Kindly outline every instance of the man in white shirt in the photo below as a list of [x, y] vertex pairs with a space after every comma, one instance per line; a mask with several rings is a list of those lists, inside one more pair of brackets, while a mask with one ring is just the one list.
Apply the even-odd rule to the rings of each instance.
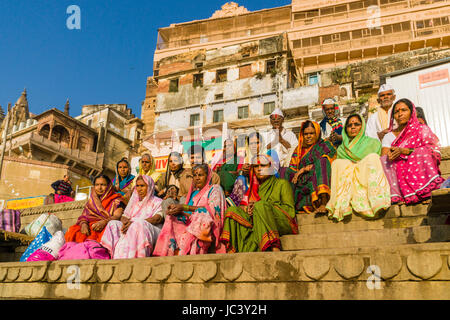
[[380, 86], [378, 93], [378, 98], [377, 100], [380, 105], [379, 109], [374, 114], [370, 115], [367, 122], [366, 133], [367, 136], [378, 139], [382, 141], [385, 135], [389, 132], [389, 128], [390, 120], [392, 109], [393, 104], [396, 99], [395, 91], [391, 85], [387, 84], [384, 84]]
[[294, 133], [290, 130], [283, 128], [284, 116], [281, 110], [277, 107], [270, 116], [270, 121], [272, 128], [269, 132], [267, 141], [271, 142], [266, 146], [266, 150], [272, 149], [276, 151], [278, 155], [280, 162], [280, 167], [288, 167], [291, 159], [292, 154], [298, 144], [298, 139]]

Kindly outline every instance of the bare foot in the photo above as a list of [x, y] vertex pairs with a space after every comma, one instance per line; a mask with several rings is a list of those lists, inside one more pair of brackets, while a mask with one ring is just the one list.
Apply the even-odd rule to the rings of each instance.
[[316, 210], [316, 213], [319, 214], [327, 214], [328, 212], [328, 210], [327, 210], [325, 205], [323, 205], [319, 206]]
[[274, 247], [272, 249], [273, 252], [279, 252], [280, 250], [280, 248]]
[[422, 201], [422, 204], [427, 204], [431, 203], [431, 199], [427, 199], [427, 200]]

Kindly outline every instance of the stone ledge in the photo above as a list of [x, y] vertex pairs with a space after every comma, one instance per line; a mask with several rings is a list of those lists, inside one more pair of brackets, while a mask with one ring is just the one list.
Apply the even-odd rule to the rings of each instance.
[[[317, 290], [321, 291], [327, 286], [338, 289], [341, 293], [347, 289], [358, 287], [357, 291], [349, 291], [346, 295], [355, 299], [389, 298], [402, 299], [402, 297], [428, 299], [450, 299], [450, 292], [448, 288], [450, 281], [450, 243], [388, 247], [366, 250], [341, 249], [338, 254], [326, 254], [318, 252], [278, 252], [170, 257], [157, 257], [137, 259], [111, 260], [88, 260], [48, 262], [0, 263], [0, 298], [13, 298], [24, 297], [34, 299], [55, 299], [59, 298], [80, 299], [185, 299], [192, 296], [186, 293], [193, 288], [199, 299], [290, 299], [307, 298], [316, 299]], [[378, 266], [381, 272], [381, 290], [369, 290], [366, 284], [372, 274], [366, 270], [372, 265]], [[76, 269], [75, 265], [80, 269], [80, 290], [69, 288]], [[335, 290], [327, 291], [323, 293], [322, 299], [335, 299]], [[413, 291], [398, 290], [414, 287]], [[271, 290], [261, 291], [264, 287]]]
[[370, 220], [365, 221], [355, 220], [337, 222], [330, 220], [323, 221], [318, 219], [319, 223], [303, 224], [299, 224], [299, 234], [315, 234], [322, 233], [345, 232], [356, 231], [373, 230], [388, 229], [403, 228], [436, 225], [443, 225], [447, 219], [447, 215], [441, 215], [437, 216], [417, 216], [409, 217], [387, 218], [370, 221]]
[[424, 226], [404, 228], [369, 230], [323, 233], [317, 234], [285, 235], [281, 237], [281, 242], [283, 250], [304, 250], [328, 248], [351, 247], [371, 247], [391, 245], [411, 244], [422, 243], [450, 241], [450, 229], [448, 225], [438, 225], [434, 226]]
[[23, 217], [40, 214], [45, 213], [52, 213], [60, 211], [66, 211], [85, 208], [84, 207], [87, 201], [86, 200], [83, 200], [79, 201], [75, 201], [63, 203], [47, 205], [37, 207], [22, 209], [21, 212], [21, 217]]

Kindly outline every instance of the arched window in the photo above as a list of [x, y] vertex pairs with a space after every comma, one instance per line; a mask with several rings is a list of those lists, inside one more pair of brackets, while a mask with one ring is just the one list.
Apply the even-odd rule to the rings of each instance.
[[60, 125], [56, 125], [52, 130], [52, 134], [50, 138], [53, 142], [60, 143], [63, 147], [67, 148], [70, 148], [70, 135], [68, 130], [64, 127]]
[[89, 140], [85, 137], [80, 137], [78, 141], [78, 145], [77, 149], [81, 150], [82, 151], [92, 151], [90, 150], [89, 149]]
[[44, 137], [44, 138], [48, 139], [50, 131], [50, 127], [49, 124], [44, 125], [41, 129], [40, 128], [39, 135]]

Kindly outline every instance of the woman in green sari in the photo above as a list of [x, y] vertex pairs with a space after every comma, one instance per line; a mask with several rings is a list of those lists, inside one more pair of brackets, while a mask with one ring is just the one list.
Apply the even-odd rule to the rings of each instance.
[[224, 191], [225, 196], [228, 197], [233, 190], [234, 185], [236, 180], [243, 165], [243, 159], [237, 155], [236, 141], [230, 139], [226, 139], [224, 143], [223, 155], [221, 161], [213, 170], [219, 175], [220, 179], [220, 184]]
[[330, 187], [331, 164], [336, 156], [336, 149], [330, 141], [321, 139], [321, 130], [319, 124], [313, 121], [307, 120], [301, 126], [299, 136], [299, 143], [297, 148], [293, 153], [289, 167], [280, 169], [280, 176], [287, 180], [291, 183], [294, 194], [296, 213], [321, 214], [327, 214], [326, 205], [329, 200], [331, 192]]
[[289, 182], [283, 179], [279, 179], [274, 176], [276, 165], [271, 157], [265, 154], [261, 154], [254, 157], [252, 161], [253, 164], [250, 173], [249, 182], [250, 186], [241, 202], [239, 206], [229, 207], [226, 212], [223, 231], [220, 239], [225, 245], [229, 253], [235, 252], [274, 251], [279, 251], [281, 248], [280, 236], [287, 234], [298, 234], [298, 226], [296, 221], [293, 194]]
[[331, 197], [326, 207], [328, 211], [329, 218], [333, 218], [339, 221], [343, 220], [345, 216], [351, 215], [353, 210], [358, 213], [364, 216], [373, 218], [378, 213], [389, 208], [391, 203], [390, 194], [390, 187], [386, 177], [380, 160], [381, 144], [379, 140], [366, 136], [365, 132], [366, 128], [366, 124], [363, 117], [358, 114], [352, 114], [346, 120], [343, 132], [343, 142], [337, 151], [337, 158], [332, 165], [331, 192]]

